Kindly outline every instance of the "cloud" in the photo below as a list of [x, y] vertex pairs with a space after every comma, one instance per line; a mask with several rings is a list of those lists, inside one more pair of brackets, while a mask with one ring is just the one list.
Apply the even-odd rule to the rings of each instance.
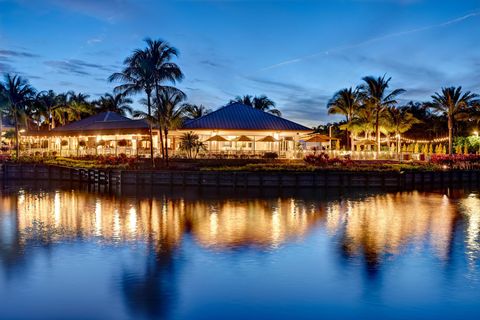
[[426, 31], [433, 29], [445, 27], [455, 24], [459, 23], [468, 19], [475, 17], [480, 16], [480, 11], [476, 11], [438, 24], [436, 24], [422, 27], [388, 34], [382, 36], [371, 38], [361, 42], [355, 44], [338, 47], [305, 56], [287, 60], [282, 62], [277, 63], [260, 69], [260, 71], [265, 71], [292, 64], [300, 62], [307, 59], [314, 58], [320, 56], [326, 56], [331, 53], [340, 52], [345, 50], [349, 50], [353, 49], [374, 43], [389, 39], [421, 32]]
[[59, 60], [45, 61], [44, 64], [49, 66], [55, 69], [59, 72], [66, 73], [70, 73], [78, 75], [91, 75], [91, 69], [98, 70], [109, 71], [113, 70], [110, 68], [102, 65], [86, 62], [82, 60], [76, 59], [71, 59], [67, 60]]
[[67, 10], [82, 14], [113, 23], [128, 16], [132, 15], [139, 10], [137, 3], [139, 2], [124, 0], [47, 0], [51, 4]]
[[14, 69], [10, 64], [6, 63], [0, 62], [0, 74], [14, 72]]
[[199, 61], [199, 63], [210, 67], [217, 68], [223, 67], [223, 65], [217, 62], [212, 61], [207, 59]]
[[34, 58], [39, 57], [41, 56], [28, 52], [22, 51], [18, 51], [10, 50], [0, 49], [0, 56], [5, 56], [21, 58]]

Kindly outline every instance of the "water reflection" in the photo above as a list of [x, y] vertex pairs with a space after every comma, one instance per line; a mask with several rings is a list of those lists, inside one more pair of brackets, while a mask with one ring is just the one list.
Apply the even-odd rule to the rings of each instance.
[[189, 239], [200, 249], [215, 252], [233, 252], [242, 249], [267, 253], [281, 250], [282, 246], [303, 241], [313, 234], [324, 234], [329, 237], [345, 263], [359, 258], [370, 273], [377, 273], [383, 263], [409, 250], [430, 252], [440, 261], [450, 261], [456, 230], [460, 221], [465, 221], [465, 252], [471, 268], [475, 269], [480, 252], [480, 199], [478, 194], [459, 194], [447, 196], [441, 193], [412, 192], [351, 196], [333, 200], [318, 200], [316, 196], [296, 197], [220, 198], [172, 197], [164, 194], [154, 197], [122, 197], [71, 190], [45, 191], [23, 189], [4, 193], [0, 196], [0, 261], [9, 278], [13, 278], [11, 271], [19, 272], [22, 266], [27, 266], [34, 250], [46, 249], [68, 243], [86, 242], [116, 248], [135, 248], [143, 253], [132, 261], [120, 264], [116, 275], [125, 305], [131, 314], [141, 314], [153, 317], [166, 317], [178, 304], [177, 299], [180, 274], [186, 273], [182, 263], [188, 259], [183, 243]]

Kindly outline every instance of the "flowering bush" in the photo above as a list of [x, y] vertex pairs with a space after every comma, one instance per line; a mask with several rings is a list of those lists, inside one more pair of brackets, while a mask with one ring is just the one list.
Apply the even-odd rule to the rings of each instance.
[[434, 164], [447, 166], [451, 168], [460, 168], [464, 169], [467, 168], [471, 168], [480, 166], [480, 155], [466, 154], [456, 154], [452, 155], [436, 154], [432, 154], [430, 161]]
[[351, 160], [347, 158], [343, 160], [337, 157], [329, 159], [331, 158], [325, 153], [321, 153], [319, 154], [310, 154], [304, 157], [304, 162], [305, 162], [310, 165], [323, 167], [326, 166], [346, 166], [350, 164]]

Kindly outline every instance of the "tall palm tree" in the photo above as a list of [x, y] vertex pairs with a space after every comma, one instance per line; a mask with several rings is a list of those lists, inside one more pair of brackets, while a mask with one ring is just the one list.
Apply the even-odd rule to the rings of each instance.
[[[112, 74], [109, 78], [110, 81], [120, 81], [124, 83], [116, 87], [114, 91], [120, 92], [126, 95], [136, 94], [144, 90], [147, 97], [147, 113], [151, 118], [152, 114], [152, 92], [158, 98], [160, 90], [164, 87], [164, 83], [167, 81], [174, 83], [184, 77], [180, 69], [175, 63], [171, 62], [172, 58], [178, 55], [178, 51], [166, 42], [159, 40], [152, 40], [148, 38], [144, 41], [147, 43], [147, 48], [135, 50], [132, 55], [126, 58], [124, 62], [125, 68], [120, 72]], [[150, 139], [150, 152], [152, 163], [154, 167], [153, 148], [153, 136], [151, 122], [150, 123], [149, 133]]]
[[[154, 77], [155, 67], [147, 52], [137, 49], [133, 54], [125, 59], [124, 63], [125, 67], [121, 72], [114, 73], [109, 77], [109, 81], [119, 81], [124, 84], [119, 85], [114, 88], [114, 92], [118, 92], [127, 96], [136, 94], [144, 91], [147, 97], [147, 112], [150, 117], [151, 115], [151, 100], [155, 82]], [[154, 166], [153, 137], [152, 123], [150, 121], [149, 124], [150, 155], [152, 167]]]
[[259, 110], [270, 113], [277, 116], [281, 116], [281, 112], [275, 108], [276, 103], [265, 95], [257, 96], [254, 97], [250, 95], [246, 95], [242, 96], [238, 96], [234, 99], [228, 103], [241, 103]]
[[388, 107], [387, 112], [387, 125], [391, 132], [395, 134], [396, 139], [397, 153], [401, 152], [400, 151], [400, 135], [406, 132], [412, 128], [414, 124], [422, 123], [419, 119], [415, 118], [413, 114], [409, 112], [407, 108]]
[[207, 114], [211, 112], [211, 110], [202, 105], [198, 105], [186, 103], [183, 106], [185, 114], [186, 119], [196, 119], [202, 117]]
[[[178, 51], [175, 47], [170, 46], [168, 42], [161, 40], [153, 40], [148, 37], [145, 41], [147, 45], [146, 51], [150, 57], [154, 66], [154, 83], [156, 99], [157, 103], [162, 100], [160, 98], [161, 92], [169, 87], [164, 85], [165, 82], [175, 83], [182, 80], [184, 76], [180, 68], [176, 63], [172, 62], [172, 58], [178, 57]], [[162, 156], [168, 162], [166, 151], [164, 147], [164, 140], [162, 128], [159, 128], [159, 134]], [[157, 107], [158, 111], [160, 108], [158, 105]]]
[[15, 139], [16, 157], [18, 158], [20, 153], [19, 142], [19, 119], [24, 115], [26, 104], [33, 98], [35, 91], [33, 87], [29, 84], [27, 80], [17, 75], [5, 74], [3, 83], [0, 82], [0, 92], [3, 97], [3, 105], [11, 116], [14, 122], [15, 130]]
[[347, 127], [346, 125], [347, 147], [351, 145], [351, 150], [354, 151], [354, 139], [353, 134], [349, 134], [348, 126], [357, 114], [361, 106], [361, 99], [358, 88], [350, 88], [346, 89], [343, 89], [337, 92], [333, 97], [327, 104], [329, 114], [340, 114], [345, 116]]
[[449, 154], [453, 154], [453, 129], [455, 121], [463, 121], [468, 119], [471, 112], [473, 112], [473, 108], [478, 102], [478, 95], [467, 91], [462, 94], [462, 86], [457, 87], [447, 87], [443, 88], [441, 93], [436, 92], [432, 97], [433, 101], [431, 106], [434, 110], [443, 114], [448, 118], [448, 130]]
[[362, 79], [365, 83], [360, 86], [361, 93], [364, 104], [373, 109], [375, 116], [375, 125], [376, 147], [377, 154], [380, 150], [380, 140], [381, 122], [381, 118], [387, 107], [394, 106], [397, 102], [395, 98], [406, 91], [403, 89], [396, 89], [387, 94], [387, 91], [391, 78], [386, 79], [385, 76], [376, 78], [371, 76], [367, 76]]
[[124, 116], [128, 114], [132, 114], [133, 112], [131, 105], [133, 103], [132, 99], [127, 97], [122, 94], [114, 93], [113, 95], [109, 93], [105, 93], [105, 95], [99, 98], [99, 100], [94, 103], [96, 106], [96, 112], [103, 112], [110, 111], [118, 113]]

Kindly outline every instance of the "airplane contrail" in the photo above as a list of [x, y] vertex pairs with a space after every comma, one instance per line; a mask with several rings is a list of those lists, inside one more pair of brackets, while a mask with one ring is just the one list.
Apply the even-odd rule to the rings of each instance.
[[369, 44], [387, 39], [406, 35], [419, 32], [426, 31], [432, 29], [443, 27], [458, 23], [476, 16], [480, 16], [480, 11], [476, 11], [465, 15], [442, 23], [431, 25], [409, 30], [388, 34], [381, 36], [369, 39], [355, 44], [333, 48], [333, 49], [323, 51], [309, 55], [301, 57], [288, 60], [260, 69], [260, 71], [265, 71], [277, 68], [283, 66], [300, 62], [307, 59], [323, 55], [328, 55], [329, 53], [342, 51], [359, 47]]

